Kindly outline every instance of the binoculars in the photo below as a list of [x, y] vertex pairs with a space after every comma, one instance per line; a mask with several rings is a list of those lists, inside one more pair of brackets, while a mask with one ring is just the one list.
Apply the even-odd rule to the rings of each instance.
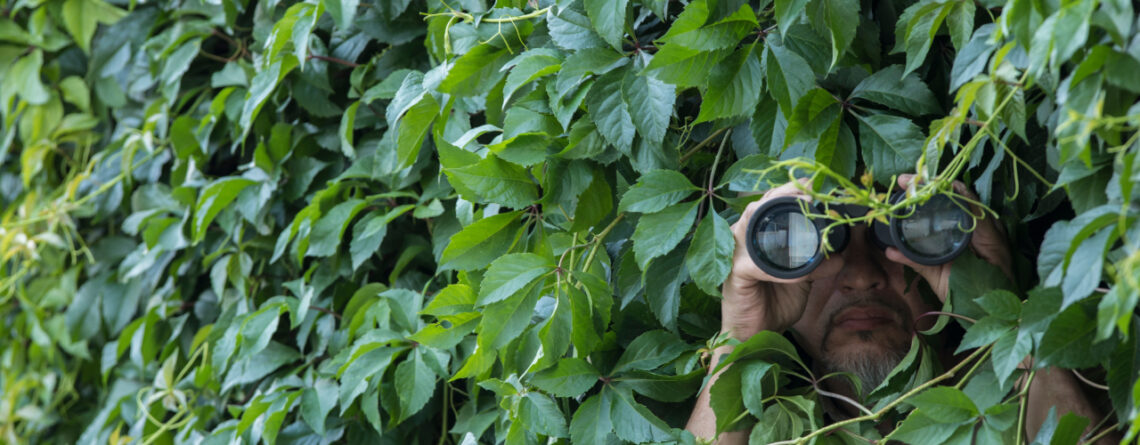
[[[776, 278], [791, 279], [807, 275], [825, 259], [822, 239], [824, 228], [834, 222], [820, 205], [807, 205], [812, 217], [804, 214], [803, 200], [793, 197], [778, 197], [770, 200], [757, 209], [748, 224], [746, 247], [751, 258], [764, 272]], [[905, 217], [889, 217], [887, 223], [876, 221], [870, 222], [867, 232], [870, 242], [879, 248], [895, 247], [905, 256], [918, 264], [939, 265], [951, 261], [968, 247], [975, 218], [947, 195], [938, 195], [921, 205], [909, 208]], [[828, 232], [828, 244], [831, 252], [840, 252], [846, 247], [850, 236], [850, 226], [838, 225]], [[863, 216], [868, 209], [862, 206], [846, 205], [830, 207], [850, 216]], [[891, 197], [890, 202], [897, 203], [906, 196], [900, 191]]]

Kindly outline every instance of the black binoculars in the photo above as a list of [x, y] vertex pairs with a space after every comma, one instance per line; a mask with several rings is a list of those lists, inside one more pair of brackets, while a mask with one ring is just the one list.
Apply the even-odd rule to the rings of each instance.
[[[815, 269], [824, 259], [822, 236], [825, 227], [834, 222], [820, 205], [806, 205], [813, 217], [804, 214], [804, 201], [794, 197], [778, 197], [770, 200], [757, 209], [749, 222], [746, 243], [750, 257], [763, 271], [776, 278], [791, 279], [806, 275]], [[904, 217], [889, 217], [886, 223], [871, 221], [867, 231], [870, 241], [879, 248], [895, 247], [905, 256], [918, 264], [937, 265], [951, 261], [967, 248], [974, 225], [974, 217], [948, 195], [937, 195], [921, 205], [909, 208]], [[828, 244], [830, 252], [840, 252], [847, 246], [851, 229], [846, 225], [837, 225], [828, 232]], [[863, 216], [868, 211], [866, 207], [850, 205], [833, 206], [829, 208], [851, 216]], [[890, 202], [897, 203], [906, 196], [900, 191], [891, 197]]]

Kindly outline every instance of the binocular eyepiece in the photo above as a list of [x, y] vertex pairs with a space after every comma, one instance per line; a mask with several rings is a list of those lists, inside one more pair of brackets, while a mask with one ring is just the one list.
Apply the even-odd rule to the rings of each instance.
[[[794, 197], [778, 197], [770, 200], [757, 209], [748, 224], [746, 246], [751, 258], [763, 271], [776, 278], [791, 279], [806, 275], [815, 269], [824, 259], [822, 236], [825, 227], [834, 222], [819, 205], [807, 205], [813, 217], [804, 214], [801, 200]], [[975, 219], [947, 195], [938, 195], [921, 205], [910, 208], [906, 217], [889, 217], [886, 224], [876, 221], [870, 223], [867, 232], [870, 241], [879, 248], [895, 247], [905, 256], [918, 264], [929, 265], [945, 264], [959, 255], [969, 244]], [[829, 231], [827, 244], [832, 252], [841, 252], [849, 242], [850, 228], [846, 225], [839, 225]], [[842, 212], [855, 216], [862, 216], [867, 209], [861, 206], [838, 206]], [[904, 194], [900, 192], [892, 196], [890, 202], [895, 204], [904, 198]]]

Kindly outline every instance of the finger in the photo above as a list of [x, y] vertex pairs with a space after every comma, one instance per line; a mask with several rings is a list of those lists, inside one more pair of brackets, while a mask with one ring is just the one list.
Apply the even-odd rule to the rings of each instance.
[[911, 268], [928, 283], [938, 296], [943, 299], [945, 298], [945, 291], [948, 287], [948, 265], [929, 266], [916, 263], [904, 255], [896, 248], [892, 247], [888, 247], [885, 252], [887, 259], [893, 262], [898, 263]]
[[762, 198], [747, 205], [739, 220], [732, 227], [734, 233], [739, 232], [742, 236], [753, 215], [758, 208], [771, 199], [782, 196], [797, 196], [810, 202], [812, 199], [797, 187], [797, 181], [801, 187], [806, 187], [810, 182], [810, 178], [801, 178], [795, 182], [789, 182], [778, 187], [769, 190], [764, 194]]

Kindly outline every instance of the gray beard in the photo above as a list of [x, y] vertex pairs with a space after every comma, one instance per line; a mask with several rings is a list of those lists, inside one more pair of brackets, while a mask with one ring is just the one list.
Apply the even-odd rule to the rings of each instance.
[[862, 384], [862, 394], [858, 394], [861, 399], [876, 388], [884, 381], [905, 355], [905, 352], [892, 349], [881, 354], [862, 354], [844, 357], [827, 357], [824, 361], [823, 365], [828, 372], [845, 372], [853, 374]]

